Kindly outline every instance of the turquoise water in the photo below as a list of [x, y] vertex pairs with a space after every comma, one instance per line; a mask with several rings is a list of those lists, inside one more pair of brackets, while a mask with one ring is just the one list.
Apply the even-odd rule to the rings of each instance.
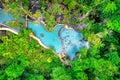
[[59, 30], [64, 26], [57, 26], [55, 30], [52, 32], [50, 32], [46, 31], [45, 27], [41, 24], [36, 24], [30, 21], [28, 23], [28, 28], [32, 29], [32, 30], [35, 34], [41, 41], [42, 43], [48, 47], [53, 48], [54, 49], [56, 53], [61, 53], [62, 51], [62, 44], [60, 39], [58, 35]]
[[7, 21], [14, 20], [14, 17], [10, 14], [5, 13], [3, 10], [0, 10], [0, 23], [2, 23], [6, 24]]
[[[83, 38], [82, 33], [76, 31], [72, 29], [67, 29], [62, 25], [58, 25], [54, 28], [56, 29], [52, 31], [51, 32], [46, 30], [44, 25], [42, 24], [35, 24], [34, 22], [30, 21], [28, 21], [28, 28], [32, 30], [36, 37], [39, 38], [42, 43], [46, 46], [50, 48], [53, 48], [56, 53], [59, 54], [64, 51], [68, 57], [72, 60], [76, 58], [75, 57], [76, 51], [77, 53], [80, 49], [81, 48], [87, 46], [88, 46], [87, 42], [83, 40]], [[0, 10], [0, 23], [6, 24], [6, 22], [11, 20], [15, 20], [13, 16], [10, 14], [5, 14], [3, 10]], [[20, 30], [19, 28], [16, 30]]]
[[78, 52], [80, 48], [84, 46], [84, 44], [82, 42], [83, 37], [81, 33], [74, 31], [76, 30], [65, 29], [63, 31], [62, 29], [61, 35], [60, 33], [62, 40], [63, 38], [64, 48], [65, 50], [67, 55], [69, 56], [72, 61], [75, 57], [76, 52]]

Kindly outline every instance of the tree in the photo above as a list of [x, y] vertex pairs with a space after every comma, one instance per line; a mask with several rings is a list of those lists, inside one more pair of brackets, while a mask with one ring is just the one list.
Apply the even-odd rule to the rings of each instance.
[[[84, 40], [89, 41], [90, 45], [90, 49], [86, 49], [82, 48], [76, 55], [77, 56], [76, 60], [69, 62], [73, 65], [70, 69], [63, 65], [62, 64], [57, 56], [53, 54], [52, 50], [47, 50], [41, 47], [35, 40], [30, 38], [29, 36], [30, 30], [23, 29], [21, 30], [19, 35], [16, 35], [9, 33], [10, 38], [6, 37], [5, 36], [1, 38], [0, 49], [0, 78], [1, 80], [5, 80], [10, 79], [10, 80], [17, 79], [24, 79], [28, 80], [32, 79], [41, 80], [47, 79], [48, 80], [50, 79], [55, 80], [74, 80], [72, 79], [79, 80], [119, 80], [120, 78], [120, 45], [119, 47], [120, 41], [120, 27], [119, 29], [120, 23], [120, 16], [119, 18], [120, 10], [120, 0], [66, 0], [57, 0], [59, 1], [53, 0], [40, 0], [41, 5], [35, 13], [36, 14], [31, 14], [33, 13], [29, 11], [30, 2], [29, 0], [2, 0], [2, 3], [5, 8], [4, 9], [13, 14], [16, 19], [18, 19], [23, 16], [28, 15], [37, 19], [40, 14], [44, 15], [47, 30], [53, 30], [55, 25], [61, 22], [62, 23], [71, 25], [76, 29], [82, 33], [84, 37]], [[15, 21], [6, 22], [12, 26], [19, 26], [23, 27], [24, 25], [24, 20], [23, 22]], [[86, 24], [86, 27], [77, 29], [76, 26], [78, 24]], [[60, 18], [56, 19], [55, 15], [59, 15], [60, 17], [62, 14], [63, 20], [61, 21], [55, 21]], [[79, 19], [79, 12], [81, 16]], [[18, 12], [19, 9], [19, 14]]]
[[65, 72], [65, 69], [61, 67], [55, 67], [57, 68], [53, 68], [53, 70], [51, 76], [53, 80], [69, 80], [67, 79], [72, 80], [72, 77], [68, 74], [70, 73]]

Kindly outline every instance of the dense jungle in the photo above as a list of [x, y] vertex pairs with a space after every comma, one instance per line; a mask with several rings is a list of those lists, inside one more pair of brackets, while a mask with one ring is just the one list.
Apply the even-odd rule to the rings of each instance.
[[10, 32], [6, 31], [0, 31], [0, 80], [120, 80], [120, 0], [0, 0], [0, 8], [4, 10], [8, 13], [11, 13], [16, 19], [22, 17], [26, 17], [27, 14], [28, 18], [28, 19], [40, 21], [41, 20], [43, 20], [46, 25], [46, 30], [50, 31], [54, 30], [55, 25], [59, 24], [63, 24], [67, 25], [75, 30], [80, 32], [83, 34], [84, 40], [89, 42], [89, 49], [84, 48], [80, 48], [79, 52], [76, 55], [77, 58], [74, 60], [68, 60], [70, 64], [70, 65], [63, 64], [60, 60], [58, 56], [56, 56], [52, 50], [52, 48], [47, 50], [42, 47], [36, 40], [28, 36], [32, 32], [30, 29], [26, 28], [24, 24], [22, 24], [18, 21], [9, 21], [7, 24], [11, 25], [13, 29], [14, 28], [19, 25], [22, 29], [23, 28], [19, 33], [20, 34], [16, 35]]

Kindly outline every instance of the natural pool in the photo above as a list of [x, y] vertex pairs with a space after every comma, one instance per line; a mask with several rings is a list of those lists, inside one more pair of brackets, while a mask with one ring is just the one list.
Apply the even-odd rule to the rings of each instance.
[[[39, 39], [42, 43], [43, 44], [48, 47], [51, 48], [53, 48], [57, 55], [58, 54], [62, 54], [60, 53], [65, 52], [68, 57], [72, 60], [76, 58], [75, 57], [76, 52], [79, 52], [80, 48], [85, 47], [87, 48], [88, 46], [88, 42], [84, 41], [83, 38], [82, 33], [78, 32], [73, 29], [69, 29], [65, 27], [65, 26], [61, 24], [62, 25], [56, 25], [54, 31], [48, 31], [46, 30], [44, 25], [41, 23], [42, 24], [37, 24], [31, 21], [28, 21], [28, 27], [30, 30], [31, 28], [33, 32], [38, 39], [39, 37]], [[9, 21], [13, 20], [17, 20], [10, 14], [6, 13], [2, 10], [0, 10], [0, 23], [7, 25], [6, 23]]]

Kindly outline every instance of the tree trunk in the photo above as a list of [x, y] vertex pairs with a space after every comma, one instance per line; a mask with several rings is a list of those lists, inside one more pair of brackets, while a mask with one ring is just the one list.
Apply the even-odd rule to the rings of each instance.
[[28, 16], [26, 14], [25, 18], [26, 22], [26, 28], [28, 28]]

